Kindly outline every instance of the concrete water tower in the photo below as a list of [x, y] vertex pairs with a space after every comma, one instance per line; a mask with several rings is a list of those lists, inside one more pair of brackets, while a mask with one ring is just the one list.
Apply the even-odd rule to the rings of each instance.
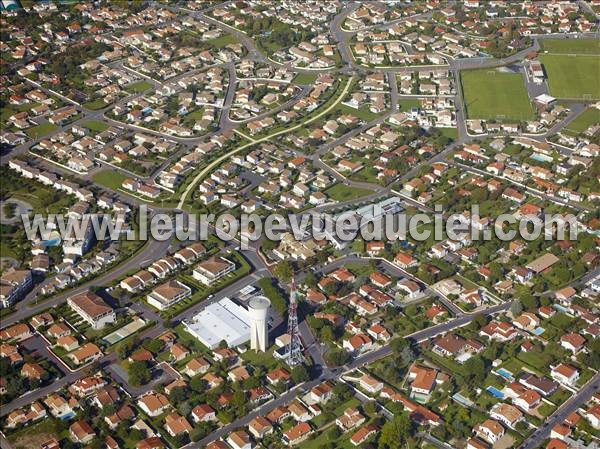
[[251, 349], [264, 352], [267, 348], [268, 342], [268, 327], [269, 311], [271, 303], [269, 299], [263, 296], [256, 296], [251, 298], [248, 305], [248, 311], [251, 323], [250, 335], [251, 345]]

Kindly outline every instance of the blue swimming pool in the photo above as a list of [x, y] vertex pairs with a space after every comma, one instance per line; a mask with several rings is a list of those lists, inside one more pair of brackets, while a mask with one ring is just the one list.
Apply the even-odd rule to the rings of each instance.
[[535, 153], [529, 157], [537, 161], [545, 162], [549, 162], [553, 160], [552, 157], [547, 156], [537, 153]]
[[542, 335], [545, 331], [545, 329], [541, 327], [538, 327], [532, 331], [533, 334], [537, 336]]
[[508, 380], [509, 380], [513, 379], [513, 373], [503, 368], [500, 368], [495, 371], [495, 372], [502, 377]]
[[504, 393], [492, 386], [488, 386], [486, 389], [491, 395], [497, 398], [502, 399], [504, 398]]
[[72, 411], [67, 414], [61, 416], [60, 418], [62, 421], [66, 421], [71, 419], [76, 416], [75, 412]]
[[52, 239], [48, 240], [42, 241], [42, 246], [47, 247], [52, 247], [56, 246], [60, 243], [60, 239]]

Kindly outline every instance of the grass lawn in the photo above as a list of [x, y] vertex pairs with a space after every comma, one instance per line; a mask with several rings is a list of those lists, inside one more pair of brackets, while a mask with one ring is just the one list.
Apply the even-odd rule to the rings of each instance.
[[114, 190], [121, 188], [122, 182], [128, 177], [115, 170], [107, 169], [108, 170], [103, 170], [93, 175], [92, 179], [94, 182]]
[[325, 190], [324, 193], [329, 197], [337, 201], [344, 201], [352, 199], [356, 199], [368, 195], [373, 192], [372, 190], [360, 188], [351, 187], [341, 183], [339, 183]]
[[102, 121], [98, 120], [88, 120], [90, 121], [85, 121], [82, 125], [92, 131], [98, 133], [100, 133], [108, 129], [110, 126], [106, 123]]
[[355, 397], [351, 397], [350, 399], [336, 407], [333, 411], [333, 412], [336, 416], [341, 416], [347, 408], [356, 408], [362, 403]]
[[596, 39], [541, 39], [540, 43], [543, 51], [550, 53], [573, 54], [595, 54], [600, 55], [600, 41]]
[[12, 106], [3, 106], [0, 110], [0, 122], [4, 123], [13, 115], [17, 112], [16, 109], [12, 108]]
[[381, 114], [374, 113], [370, 111], [368, 105], [361, 107], [357, 109], [341, 104], [333, 111], [335, 113], [352, 115], [356, 117], [365, 122], [368, 122], [377, 118]]
[[350, 176], [350, 179], [360, 182], [379, 183], [379, 179], [377, 177], [378, 171], [373, 167], [364, 167], [364, 168], [355, 173]]
[[550, 95], [558, 98], [575, 99], [600, 99], [600, 57], [585, 55], [587, 56], [555, 55], [543, 54], [539, 58], [543, 65], [548, 78], [548, 82]]
[[186, 298], [165, 310], [160, 312], [161, 316], [165, 318], [171, 318], [205, 299], [210, 295], [215, 293], [239, 280], [241, 278], [249, 273], [251, 269], [250, 265], [244, 257], [240, 253], [233, 252], [227, 257], [236, 263], [236, 270], [230, 273], [211, 286], [205, 286], [190, 276], [183, 275], [179, 275], [180, 280], [192, 288], [193, 293], [190, 297]]
[[25, 132], [29, 137], [35, 139], [40, 138], [50, 133], [59, 127], [49, 122], [43, 124], [37, 125], [27, 129]]
[[18, 261], [18, 257], [14, 251], [14, 250], [9, 247], [8, 244], [4, 244], [0, 245], [0, 257], [4, 257], [8, 258], [17, 259]]
[[[331, 441], [328, 434], [329, 430], [335, 426], [332, 426], [318, 435], [316, 438], [308, 440], [298, 446], [299, 449], [319, 449], [327, 443]], [[339, 449], [349, 449], [355, 447], [350, 443], [349, 439], [357, 429], [355, 429], [354, 432], [350, 431], [343, 435], [335, 441], [335, 447]]]
[[538, 410], [539, 413], [544, 416], [548, 416], [553, 413], [556, 409], [556, 407], [546, 403], [542, 403]]
[[547, 370], [549, 365], [552, 360], [552, 355], [544, 352], [534, 351], [530, 351], [526, 352], [518, 353], [517, 358], [519, 359], [528, 365], [543, 373]]
[[214, 47], [218, 48], [222, 48], [228, 46], [226, 45], [234, 44], [238, 42], [236, 38], [232, 35], [227, 33], [215, 39], [209, 40], [208, 39], [207, 43]]
[[591, 126], [597, 123], [600, 123], [600, 110], [592, 107], [593, 108], [589, 108], [578, 116], [575, 120], [568, 124], [565, 130], [570, 131], [577, 134], [583, 132]]
[[273, 356], [273, 352], [276, 347], [272, 347], [265, 352], [257, 352], [250, 349], [241, 355], [241, 358], [255, 367], [260, 366], [264, 367], [268, 370], [272, 370], [276, 368], [278, 364], [277, 360]]
[[10, 105], [10, 109], [14, 110], [15, 111], [10, 113], [19, 112], [28, 111], [35, 107], [39, 106], [40, 104], [41, 103], [33, 102], [29, 102], [21, 105]]
[[8, 439], [12, 444], [15, 449], [24, 449], [34, 447], [40, 447], [45, 442], [52, 438], [56, 438], [60, 439], [63, 435], [58, 434], [56, 431], [56, 420], [47, 418], [35, 424], [18, 430], [8, 435]]
[[202, 116], [204, 112], [204, 108], [200, 108], [190, 113], [185, 116], [185, 120], [189, 120], [190, 122], [194, 122], [197, 120], [201, 120]]
[[447, 357], [443, 357], [431, 351], [426, 351], [425, 356], [427, 358], [434, 362], [437, 365], [441, 367], [450, 373], [455, 373], [464, 376], [466, 373], [464, 366], [459, 364], [452, 359]]
[[125, 90], [130, 93], [140, 93], [152, 88], [153, 86], [150, 82], [146, 81], [140, 81], [131, 84], [125, 87]]
[[299, 73], [293, 80], [294, 83], [304, 85], [312, 85], [315, 81], [317, 78], [318, 74], [316, 73]]
[[530, 120], [534, 118], [533, 110], [526, 91], [523, 76], [517, 73], [506, 73], [495, 70], [472, 70], [461, 72], [461, 79], [468, 118], [473, 119], [479, 119], [507, 121], [519, 121]]
[[458, 136], [458, 132], [457, 128], [435, 128], [440, 131], [441, 134], [453, 140], [457, 140]]
[[525, 82], [521, 73], [506, 73], [495, 70], [468, 70], [461, 73], [461, 78], [468, 118], [475, 119], [510, 121], [532, 120], [534, 118], [533, 111], [525, 86]]
[[83, 104], [82, 106], [88, 109], [93, 110], [98, 110], [103, 108], [107, 106], [107, 105], [102, 99], [98, 99]]
[[353, 263], [355, 264], [350, 264], [345, 266], [348, 270], [352, 272], [355, 276], [359, 277], [360, 276], [369, 276], [376, 270], [369, 264], [365, 264]]
[[414, 107], [420, 107], [422, 102], [418, 99], [410, 98], [406, 98], [402, 99], [402, 97], [400, 98], [398, 102], [399, 110], [402, 111], [407, 111]]

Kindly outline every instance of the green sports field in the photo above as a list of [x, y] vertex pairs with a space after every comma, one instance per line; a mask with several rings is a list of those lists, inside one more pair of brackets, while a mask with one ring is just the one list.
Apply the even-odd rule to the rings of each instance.
[[540, 41], [541, 47], [544, 52], [555, 54], [593, 54], [600, 55], [600, 40], [594, 39], [542, 39]]
[[572, 133], [577, 134], [582, 132], [586, 130], [591, 126], [597, 123], [600, 123], [600, 110], [592, 107], [582, 113], [570, 123], [566, 126], [565, 130]]
[[588, 55], [571, 55], [543, 54], [538, 58], [544, 67], [548, 80], [548, 84], [551, 95], [557, 98], [566, 99], [578, 99], [591, 100], [600, 99], [600, 57]]
[[461, 72], [461, 79], [467, 114], [468, 119], [480, 119], [504, 121], [522, 121], [534, 119], [533, 110], [526, 90], [523, 76], [518, 73], [508, 73], [490, 69], [470, 70]]

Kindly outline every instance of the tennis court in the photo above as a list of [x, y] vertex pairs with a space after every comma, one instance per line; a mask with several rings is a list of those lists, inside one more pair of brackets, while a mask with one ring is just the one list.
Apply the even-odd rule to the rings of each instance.
[[136, 317], [133, 321], [120, 328], [104, 337], [103, 339], [108, 345], [112, 345], [118, 342], [141, 329], [147, 324], [142, 318]]

